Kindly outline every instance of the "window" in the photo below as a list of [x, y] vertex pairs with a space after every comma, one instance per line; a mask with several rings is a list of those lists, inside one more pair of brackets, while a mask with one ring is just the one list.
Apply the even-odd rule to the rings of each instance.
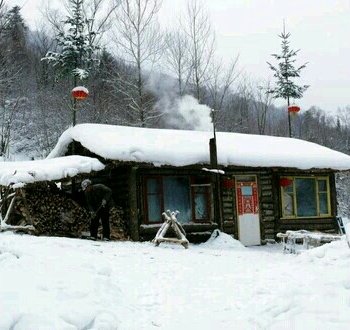
[[282, 217], [286, 218], [321, 217], [330, 216], [330, 204], [329, 181], [329, 177], [280, 177], [281, 193]]
[[182, 223], [187, 223], [192, 221], [197, 222], [208, 222], [210, 219], [210, 185], [207, 178], [192, 178], [188, 176], [159, 176], [155, 177], [145, 177], [145, 213], [147, 217], [146, 223], [158, 223], [162, 222], [162, 213], [167, 210], [175, 211], [179, 211], [178, 220]]

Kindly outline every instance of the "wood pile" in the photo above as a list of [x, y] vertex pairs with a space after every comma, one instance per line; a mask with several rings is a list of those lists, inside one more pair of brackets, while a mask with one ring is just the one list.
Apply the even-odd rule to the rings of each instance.
[[[58, 189], [56, 185], [50, 182], [46, 183], [41, 182], [28, 185], [21, 189], [21, 193], [17, 193], [16, 203], [10, 220], [12, 225], [33, 224], [38, 235], [76, 237], [82, 237], [82, 233], [89, 232], [90, 220], [90, 215], [86, 208], [71, 198], [71, 196]], [[111, 210], [110, 222], [111, 226], [111, 239], [127, 239], [125, 222], [123, 218], [123, 212], [121, 208], [117, 207]]]
[[126, 224], [124, 218], [124, 213], [121, 207], [112, 207], [110, 211], [110, 218], [111, 238], [113, 240], [125, 240], [130, 239], [130, 238], [127, 233], [127, 229]]

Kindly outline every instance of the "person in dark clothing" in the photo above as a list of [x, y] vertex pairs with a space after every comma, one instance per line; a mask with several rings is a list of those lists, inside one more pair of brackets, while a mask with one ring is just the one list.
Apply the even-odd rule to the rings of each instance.
[[110, 231], [109, 214], [110, 208], [114, 205], [112, 197], [112, 190], [106, 186], [102, 184], [92, 184], [91, 180], [87, 179], [80, 184], [84, 192], [88, 208], [92, 216], [90, 227], [90, 234], [92, 239], [97, 239], [97, 236], [99, 224], [99, 220], [101, 219], [103, 231], [103, 240], [110, 240]]

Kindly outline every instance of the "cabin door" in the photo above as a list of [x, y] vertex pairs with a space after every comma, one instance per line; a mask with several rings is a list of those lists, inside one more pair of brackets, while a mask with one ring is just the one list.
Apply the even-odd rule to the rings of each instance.
[[238, 224], [238, 233], [239, 239], [243, 245], [248, 246], [259, 245], [261, 244], [260, 225], [259, 214], [258, 191], [257, 181], [256, 176], [237, 176], [235, 182], [236, 180], [236, 205]]

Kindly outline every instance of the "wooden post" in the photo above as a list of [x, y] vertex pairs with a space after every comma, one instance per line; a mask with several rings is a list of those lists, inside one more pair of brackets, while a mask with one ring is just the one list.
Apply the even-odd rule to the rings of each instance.
[[[214, 202], [214, 217], [216, 221], [218, 224], [220, 230], [223, 231], [223, 221], [222, 202], [220, 182], [220, 177], [218, 172], [214, 173], [213, 172], [212, 179], [213, 190]], [[212, 137], [209, 141], [210, 157], [211, 169], [217, 170], [218, 168], [217, 153], [216, 136], [215, 134], [213, 139]]]
[[137, 180], [136, 176], [137, 172], [137, 167], [132, 167], [132, 168], [129, 174], [128, 183], [128, 195], [129, 201], [128, 199], [129, 209], [129, 229], [131, 238], [135, 241], [139, 241], [140, 240], [139, 231], [138, 212], [137, 199]]

